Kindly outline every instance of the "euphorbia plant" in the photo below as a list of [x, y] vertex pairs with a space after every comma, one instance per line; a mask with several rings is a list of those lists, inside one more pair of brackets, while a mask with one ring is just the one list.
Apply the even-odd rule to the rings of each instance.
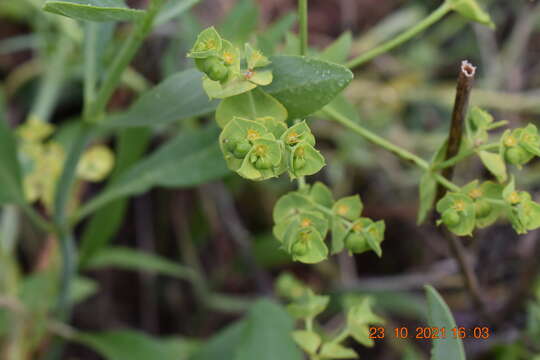
[[[144, 267], [192, 282], [203, 305], [217, 310], [245, 308], [245, 303], [236, 298], [213, 293], [197, 270], [101, 245], [92, 235], [100, 226], [104, 216], [95, 215], [84, 234], [79, 259], [75, 237], [75, 225], [112, 202], [145, 192], [155, 186], [172, 187], [193, 186], [222, 177], [231, 171], [250, 181], [261, 181], [283, 176], [297, 182], [297, 188], [282, 196], [273, 207], [273, 233], [278, 245], [296, 261], [309, 264], [318, 263], [337, 253], [360, 254], [371, 250], [381, 257], [386, 223], [364, 216], [361, 196], [353, 195], [336, 199], [331, 189], [321, 182], [308, 183], [305, 177], [317, 174], [326, 165], [324, 154], [317, 149], [317, 134], [312, 131], [310, 116], [316, 114], [340, 124], [371, 142], [418, 166], [424, 173], [420, 183], [419, 223], [424, 221], [433, 207], [441, 214], [437, 223], [458, 236], [471, 235], [475, 229], [489, 226], [505, 216], [519, 234], [540, 227], [540, 207], [529, 194], [515, 189], [515, 176], [508, 176], [509, 164], [519, 169], [540, 154], [540, 138], [534, 125], [506, 131], [497, 141], [490, 142], [491, 131], [506, 124], [494, 121], [487, 112], [475, 107], [467, 115], [467, 106], [460, 107], [465, 133], [453, 133], [429, 162], [368, 130], [361, 124], [352, 120], [333, 102], [353, 79], [352, 70], [407, 41], [453, 11], [469, 19], [492, 26], [491, 19], [474, 0], [447, 0], [429, 16], [398, 36], [348, 61], [350, 45], [338, 63], [326, 61], [308, 47], [307, 0], [299, 0], [300, 35], [296, 55], [264, 54], [264, 41], [236, 44], [222, 37], [213, 26], [201, 31], [187, 56], [193, 60], [193, 68], [173, 75], [143, 95], [125, 113], [113, 114], [106, 110], [109, 100], [121, 82], [135, 53], [155, 24], [164, 22], [186, 9], [179, 1], [151, 0], [146, 10], [129, 9], [122, 1], [46, 0], [44, 10], [84, 22], [84, 32], [72, 21], [68, 25], [54, 17], [51, 24], [61, 29], [79, 29], [64, 40], [84, 53], [84, 109], [75, 127], [57, 133], [47, 122], [51, 112], [37, 110], [13, 133], [2, 120], [0, 124], [1, 169], [0, 178], [0, 202], [19, 205], [36, 225], [59, 241], [62, 267], [53, 273], [60, 281], [55, 321], [67, 321], [75, 298], [74, 291], [78, 270], [113, 265], [131, 268]], [[328, 297], [317, 295], [305, 286], [283, 277], [276, 287], [293, 302], [288, 307], [294, 318], [304, 320], [305, 328], [292, 332], [292, 338], [313, 359], [355, 358], [356, 354], [342, 343], [350, 336], [365, 347], [374, 344], [366, 335], [367, 327], [382, 320], [371, 312], [370, 300], [356, 298], [348, 311], [342, 331], [332, 337], [314, 328], [314, 318], [327, 308]], [[150, 132], [137, 132], [132, 128], [170, 125], [178, 120], [204, 116], [213, 112], [217, 126], [183, 130], [150, 155], [139, 160], [150, 139]], [[445, 172], [476, 153], [495, 179], [474, 181], [462, 186], [457, 186]], [[132, 22], [131, 29], [120, 50], [106, 64], [98, 40], [108, 29], [98, 24], [110, 21]], [[93, 197], [79, 204], [76, 192], [82, 182], [103, 181], [111, 171], [113, 175], [108, 185]], [[64, 337], [93, 345], [91, 338], [57, 326], [55, 331]], [[103, 144], [112, 132], [118, 141], [116, 156]], [[456, 139], [462, 145], [449, 157], [449, 149]], [[33, 206], [38, 200], [45, 206], [43, 212]], [[112, 209], [113, 219], [124, 211]], [[437, 190], [441, 185], [444, 189], [439, 197]], [[9, 289], [15, 295], [19, 289]]]

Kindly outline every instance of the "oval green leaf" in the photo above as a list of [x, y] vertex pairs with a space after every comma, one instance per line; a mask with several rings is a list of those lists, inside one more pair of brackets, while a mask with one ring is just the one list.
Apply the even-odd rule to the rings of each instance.
[[321, 60], [297, 56], [275, 56], [271, 58], [272, 63], [269, 68], [273, 71], [273, 83], [262, 88], [283, 104], [288, 111], [289, 119], [295, 119], [302, 118], [315, 112], [331, 102], [350, 82], [353, 78], [352, 72], [345, 67], [340, 65]]

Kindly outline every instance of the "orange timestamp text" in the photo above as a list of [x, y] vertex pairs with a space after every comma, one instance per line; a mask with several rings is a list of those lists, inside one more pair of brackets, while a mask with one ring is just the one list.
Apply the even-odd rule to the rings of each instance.
[[383, 327], [377, 327], [373, 326], [369, 328], [369, 339], [380, 340], [390, 336], [400, 339], [412, 339], [427, 340], [451, 338], [458, 338], [463, 339], [467, 338], [484, 340], [489, 338], [492, 332], [489, 327], [485, 327], [478, 326], [469, 328], [463, 327], [446, 328], [442, 327], [425, 327], [421, 326], [409, 329], [410, 328], [404, 326], [387, 329]]

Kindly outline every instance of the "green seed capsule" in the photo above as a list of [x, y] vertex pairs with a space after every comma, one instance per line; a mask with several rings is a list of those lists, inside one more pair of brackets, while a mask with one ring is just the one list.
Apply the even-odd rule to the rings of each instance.
[[291, 249], [291, 252], [293, 256], [298, 257], [305, 255], [308, 251], [308, 246], [307, 242], [303, 240], [299, 240], [294, 243]]
[[195, 63], [198, 69], [203, 72], [212, 80], [217, 81], [225, 80], [230, 70], [224, 64], [222, 60], [217, 57], [213, 56], [205, 59], [196, 59]]
[[505, 152], [505, 157], [508, 162], [515, 165], [519, 165], [524, 163], [527, 159], [528, 155], [526, 151], [520, 147], [516, 146], [509, 149]]
[[271, 162], [265, 157], [260, 157], [256, 160], [255, 165], [255, 166], [257, 169], [264, 170], [271, 168], [272, 166]]
[[304, 168], [306, 164], [306, 162], [305, 158], [301, 157], [295, 157], [293, 160], [293, 164], [294, 170], [300, 170]]
[[447, 209], [442, 215], [442, 222], [448, 226], [454, 226], [460, 223], [460, 217], [457, 211], [453, 209]]
[[225, 149], [229, 152], [233, 153], [236, 149], [237, 146], [240, 141], [236, 139], [230, 138], [228, 139], [227, 139], [223, 142], [224, 144]]
[[251, 149], [251, 144], [246, 140], [242, 140], [236, 144], [236, 146], [233, 152], [234, 156], [239, 159], [243, 159]]
[[345, 242], [346, 248], [350, 250], [351, 252], [356, 253], [361, 253], [367, 250], [368, 248], [366, 240], [364, 237], [361, 233], [352, 233], [346, 238]]
[[490, 203], [485, 200], [480, 200], [475, 203], [475, 212], [477, 217], [479, 218], [483, 218], [487, 216], [491, 213], [492, 207]]

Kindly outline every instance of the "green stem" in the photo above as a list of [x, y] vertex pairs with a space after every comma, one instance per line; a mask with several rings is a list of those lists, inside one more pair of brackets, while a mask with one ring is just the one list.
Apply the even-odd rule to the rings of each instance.
[[135, 25], [135, 28], [126, 41], [113, 62], [103, 81], [103, 83], [96, 97], [96, 99], [89, 107], [85, 121], [90, 122], [97, 122], [101, 117], [109, 100], [117, 86], [121, 78], [124, 71], [135, 55], [144, 40], [150, 32], [155, 18], [162, 6], [165, 0], [153, 0], [150, 4], [145, 17]]
[[313, 330], [313, 318], [311, 317], [305, 319], [305, 327], [307, 331], [312, 332]]
[[[394, 144], [374, 133], [366, 129], [332, 109], [326, 106], [323, 110], [323, 112], [332, 119], [358, 134], [370, 142], [383, 148], [393, 153], [403, 159], [413, 163], [422, 169], [428, 171], [430, 167], [429, 163], [423, 159], [412, 153]], [[433, 175], [438, 182], [449, 190], [454, 191], [459, 191], [460, 188], [456, 185], [449, 181], [439, 174], [435, 173]]]
[[307, 0], [298, 0], [298, 11], [299, 19], [300, 41], [300, 55], [304, 56], [307, 54], [308, 44], [308, 7]]
[[346, 66], [352, 69], [367, 62], [380, 55], [387, 52], [404, 43], [425, 30], [443, 17], [452, 10], [450, 4], [446, 1], [427, 17], [413, 27], [394, 38], [372, 49], [366, 52], [354, 59], [348, 62]]
[[381, 147], [395, 154], [401, 158], [414, 163], [421, 168], [425, 170], [429, 169], [429, 163], [416, 155], [396, 145], [359, 125], [339, 113], [332, 108], [326, 107], [323, 110], [328, 116], [366, 139], [372, 143]]
[[500, 146], [499, 143], [492, 143], [488, 144], [485, 144], [478, 147], [472, 148], [462, 152], [455, 156], [447, 160], [437, 164], [434, 164], [432, 167], [433, 170], [440, 170], [449, 167], [453, 166], [465, 159], [476, 154], [479, 151], [484, 151], [489, 150], [496, 149]]

